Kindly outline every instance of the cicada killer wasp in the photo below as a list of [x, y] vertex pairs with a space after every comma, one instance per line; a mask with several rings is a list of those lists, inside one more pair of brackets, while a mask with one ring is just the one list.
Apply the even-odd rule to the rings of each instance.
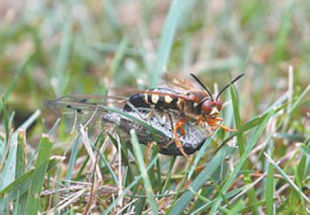
[[227, 88], [241, 78], [244, 74], [239, 75], [223, 88], [219, 92], [214, 98], [212, 94], [208, 88], [200, 81], [198, 77], [193, 74], [190, 74], [204, 90], [191, 89], [183, 92], [168, 88], [156, 88], [147, 90], [144, 92], [138, 93], [131, 96], [129, 98], [123, 109], [124, 111], [129, 112], [133, 110], [133, 107], [138, 108], [143, 107], [158, 110], [176, 110], [180, 112], [181, 118], [173, 125], [173, 132], [175, 140], [175, 144], [183, 155], [188, 158], [187, 154], [184, 150], [179, 137], [179, 132], [181, 136], [185, 134], [184, 126], [187, 120], [194, 121], [196, 125], [199, 125], [205, 123], [213, 129], [221, 128], [226, 131], [236, 131], [225, 126], [219, 123], [222, 119], [217, 117], [222, 109], [223, 102], [219, 98]]

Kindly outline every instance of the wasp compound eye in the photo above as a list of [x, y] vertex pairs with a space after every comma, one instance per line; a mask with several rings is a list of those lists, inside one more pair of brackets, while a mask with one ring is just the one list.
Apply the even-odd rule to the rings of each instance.
[[216, 107], [218, 110], [219, 111], [221, 111], [222, 107], [222, 103], [221, 100], [217, 100], [215, 103]]
[[201, 104], [203, 105], [201, 106], [203, 111], [207, 114], [209, 114], [212, 110], [212, 108], [213, 104], [214, 106], [213, 101], [209, 100], [205, 101]]

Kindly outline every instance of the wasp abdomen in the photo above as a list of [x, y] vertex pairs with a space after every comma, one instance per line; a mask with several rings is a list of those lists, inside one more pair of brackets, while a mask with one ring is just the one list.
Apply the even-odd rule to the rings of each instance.
[[[177, 104], [179, 99], [178, 97], [174, 97], [167, 94], [179, 94], [175, 91], [170, 89], [162, 88], [157, 88], [148, 90], [144, 93], [139, 93], [132, 96], [128, 99], [128, 103], [125, 105], [124, 110], [127, 111], [131, 111], [133, 107], [129, 106], [132, 105], [137, 108], [142, 107], [152, 107], [156, 109], [178, 109], [178, 105]], [[164, 94], [166, 93], [167, 95]]]
[[132, 95], [128, 100], [128, 101], [125, 105], [123, 109], [125, 111], [132, 111], [133, 108], [131, 107], [133, 106], [137, 108], [140, 107], [150, 107], [150, 105], [146, 102], [145, 95], [143, 93], [139, 93], [139, 94]]

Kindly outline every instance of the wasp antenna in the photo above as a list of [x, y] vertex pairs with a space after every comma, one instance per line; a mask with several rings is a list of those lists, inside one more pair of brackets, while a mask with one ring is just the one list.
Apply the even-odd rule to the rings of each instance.
[[210, 91], [199, 79], [199, 78], [192, 73], [191, 72], [191, 76], [204, 88], [210, 97], [212, 101], [214, 100], [212, 95]]
[[242, 77], [244, 76], [244, 73], [241, 74], [234, 79], [221, 90], [218, 94], [216, 98], [216, 101], [220, 96], [229, 86], [233, 84]]

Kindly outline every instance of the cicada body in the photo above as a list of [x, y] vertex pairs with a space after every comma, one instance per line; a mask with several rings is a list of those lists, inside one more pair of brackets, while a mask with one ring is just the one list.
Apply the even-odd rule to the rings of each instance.
[[[135, 120], [131, 119], [117, 113], [109, 113], [102, 115], [102, 121], [112, 123], [120, 127], [125, 133], [129, 133], [131, 129], [135, 130], [140, 144], [148, 145], [150, 143], [155, 141], [159, 148], [159, 152], [162, 154], [175, 156], [182, 155], [182, 153], [176, 144], [173, 132], [173, 124], [170, 123], [173, 121], [177, 121], [179, 118], [179, 116], [174, 114], [170, 114], [155, 110], [152, 114], [152, 116], [149, 116], [150, 113], [149, 110], [140, 108], [139, 112], [133, 111], [127, 112], [131, 116], [139, 120], [139, 122]], [[189, 155], [199, 150], [206, 139], [207, 138], [205, 134], [202, 129], [189, 121], [184, 125], [186, 133], [179, 138], [185, 153]], [[149, 127], [139, 123], [140, 121], [145, 123], [151, 127]]]

